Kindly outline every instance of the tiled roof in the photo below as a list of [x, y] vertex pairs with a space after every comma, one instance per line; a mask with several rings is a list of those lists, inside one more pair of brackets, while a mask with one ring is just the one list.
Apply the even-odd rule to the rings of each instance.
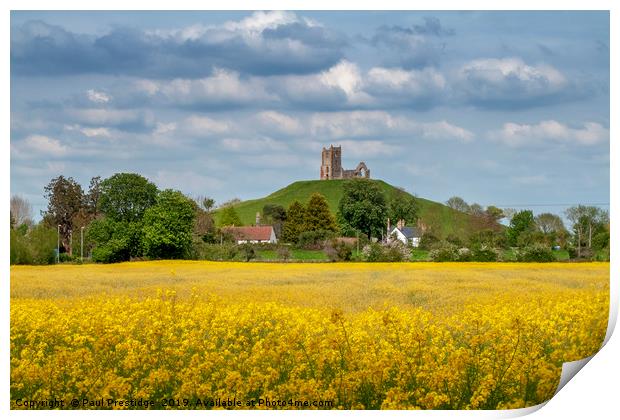
[[244, 240], [267, 241], [271, 239], [272, 226], [245, 226], [241, 227], [227, 227], [222, 230], [229, 233], [233, 235], [236, 240]]

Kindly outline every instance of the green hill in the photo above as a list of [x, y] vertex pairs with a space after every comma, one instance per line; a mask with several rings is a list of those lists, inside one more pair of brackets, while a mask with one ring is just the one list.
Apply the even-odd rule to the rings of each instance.
[[[256, 212], [261, 212], [265, 204], [278, 204], [287, 208], [292, 201], [297, 200], [306, 204], [313, 193], [318, 192], [325, 196], [332, 212], [336, 214], [339, 202], [343, 192], [343, 184], [347, 180], [314, 180], [310, 181], [297, 181], [263, 198], [243, 201], [234, 206], [240, 218], [245, 225], [251, 225], [255, 223]], [[452, 209], [442, 204], [422, 198], [416, 197], [420, 210], [420, 221], [427, 226], [436, 226], [443, 237], [452, 233], [464, 238], [468, 236], [471, 231], [471, 221], [470, 216]], [[396, 192], [397, 188], [381, 180], [373, 180], [385, 193], [388, 200]], [[219, 222], [217, 211], [216, 213], [216, 222]]]

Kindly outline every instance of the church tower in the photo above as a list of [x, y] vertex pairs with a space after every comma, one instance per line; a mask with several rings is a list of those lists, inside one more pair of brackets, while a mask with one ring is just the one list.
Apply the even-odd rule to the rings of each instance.
[[336, 179], [342, 179], [341, 152], [341, 146], [335, 147], [332, 145], [330, 145], [329, 149], [323, 148], [322, 151], [322, 160], [320, 178], [321, 180]]

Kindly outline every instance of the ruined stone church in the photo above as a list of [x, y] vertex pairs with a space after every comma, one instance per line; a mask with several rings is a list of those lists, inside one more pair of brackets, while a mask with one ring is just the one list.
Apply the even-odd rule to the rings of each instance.
[[366, 166], [364, 162], [360, 162], [355, 169], [349, 170], [342, 168], [341, 157], [341, 146], [335, 147], [331, 144], [330, 147], [322, 149], [322, 161], [320, 173], [320, 180], [339, 179], [364, 178], [370, 178], [370, 171]]

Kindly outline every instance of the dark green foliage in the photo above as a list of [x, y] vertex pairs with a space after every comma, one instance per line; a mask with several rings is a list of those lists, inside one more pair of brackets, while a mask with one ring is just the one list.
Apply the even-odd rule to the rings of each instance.
[[143, 243], [145, 255], [151, 258], [183, 258], [188, 252], [192, 243], [192, 233], [195, 216], [194, 203], [178, 191], [167, 189], [158, 194], [156, 204], [146, 210], [143, 220]]
[[128, 261], [132, 258], [142, 256], [142, 226], [141, 222], [127, 222], [121, 221], [117, 222], [108, 218], [104, 218], [93, 221], [89, 226], [86, 232], [86, 243], [93, 247], [92, 252], [92, 261], [97, 262], [110, 263]]
[[118, 222], [136, 222], [141, 220], [145, 211], [155, 203], [157, 196], [157, 187], [141, 175], [133, 173], [118, 173], [101, 182], [99, 186], [100, 191], [99, 206], [102, 213], [112, 220]]
[[324, 196], [318, 193], [313, 193], [305, 209], [304, 231], [329, 231], [334, 232], [338, 231], [335, 218], [329, 209], [328, 203]]
[[461, 247], [463, 246], [463, 242], [460, 237], [457, 236], [453, 234], [449, 234], [445, 239], [446, 241], [454, 245]]
[[440, 241], [435, 235], [430, 232], [426, 232], [421, 236], [418, 248], [425, 250], [430, 250], [434, 248]]
[[474, 248], [486, 247], [493, 248], [500, 248], [502, 249], [507, 248], [507, 241], [506, 236], [503, 232], [492, 229], [483, 229], [471, 235], [469, 239], [469, 247], [473, 249]]
[[598, 233], [593, 237], [592, 242], [592, 248], [596, 250], [602, 250], [607, 248], [608, 249], [609, 248], [610, 240], [610, 232], [606, 230], [603, 231]]
[[535, 228], [534, 216], [531, 210], [524, 210], [515, 214], [510, 221], [510, 225], [506, 231], [508, 241], [510, 246], [517, 246], [519, 241], [520, 236], [525, 233], [527, 234], [533, 232]]
[[375, 237], [381, 237], [387, 223], [388, 207], [386, 201], [385, 194], [378, 184], [366, 179], [352, 179], [343, 184], [343, 194], [338, 206], [338, 217], [347, 225], [364, 233], [368, 238]]
[[283, 225], [287, 218], [286, 213], [286, 209], [282, 205], [269, 203], [265, 205], [262, 212], [264, 221], [261, 223], [268, 225], [272, 225], [277, 238], [281, 237]]
[[324, 230], [318, 230], [316, 231], [310, 231], [302, 232], [299, 236], [296, 242], [296, 246], [303, 249], [313, 249], [315, 250], [322, 249], [326, 240], [333, 238], [336, 234], [332, 231]]
[[413, 226], [415, 225], [418, 219], [419, 208], [415, 199], [412, 195], [408, 194], [402, 190], [398, 190], [392, 195], [389, 206], [389, 216], [392, 221], [396, 222], [403, 219], [408, 225]]
[[292, 243], [297, 242], [301, 233], [305, 231], [305, 207], [298, 201], [293, 201], [290, 205], [287, 211], [287, 219], [283, 226], [282, 233], [280, 240], [287, 243]]
[[32, 264], [32, 256], [26, 239], [24, 236], [14, 229], [10, 229], [10, 264]]
[[550, 248], [544, 245], [540, 244], [534, 244], [536, 245], [528, 246], [518, 250], [516, 254], [517, 261], [524, 262], [551, 262], [556, 261], [555, 256]]

